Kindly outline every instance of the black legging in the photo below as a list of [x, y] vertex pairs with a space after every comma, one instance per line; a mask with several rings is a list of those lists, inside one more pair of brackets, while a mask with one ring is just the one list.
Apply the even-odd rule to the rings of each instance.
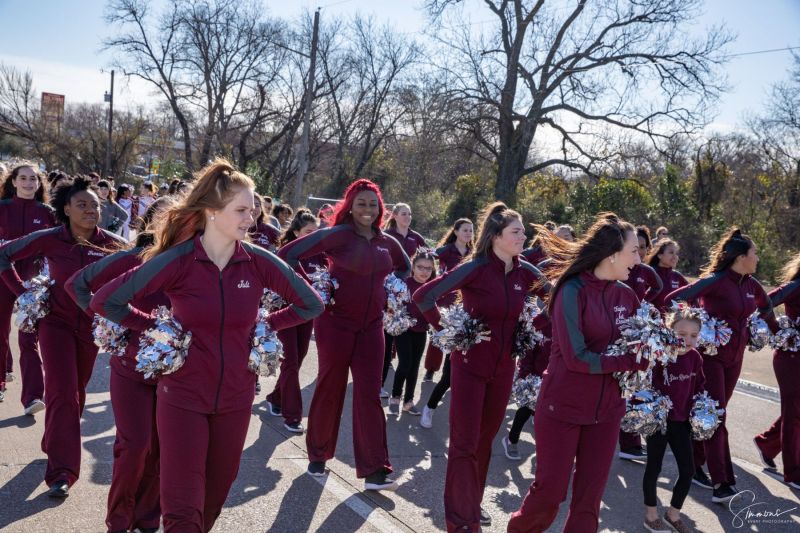
[[382, 388], [384, 385], [387, 377], [388, 371], [391, 366], [392, 355], [395, 344], [394, 345], [396, 337], [390, 335], [384, 331], [385, 348], [384, 355], [384, 360], [382, 376]]
[[431, 409], [436, 409], [442, 398], [450, 387], [450, 355], [446, 354], [445, 360], [441, 377], [437, 384], [434, 388], [426, 405]]
[[670, 505], [677, 509], [681, 509], [690, 488], [694, 471], [694, 464], [691, 434], [691, 427], [689, 422], [678, 422], [668, 421], [666, 436], [659, 431], [652, 436], [647, 438], [647, 462], [643, 479], [644, 502], [646, 506], [656, 507], [658, 503], [656, 492], [657, 481], [661, 471], [663, 459], [668, 443], [678, 464], [679, 476], [674, 486]]
[[508, 437], [509, 441], [513, 444], [516, 444], [519, 440], [521, 432], [525, 424], [534, 412], [526, 406], [524, 406], [517, 409]]
[[425, 348], [427, 337], [426, 332], [407, 331], [395, 338], [397, 350], [398, 362], [395, 372], [392, 392], [392, 396], [396, 398], [400, 396], [403, 392], [403, 387], [405, 384], [405, 393], [403, 399], [404, 402], [409, 402], [413, 400], [415, 390], [418, 377], [419, 367]]

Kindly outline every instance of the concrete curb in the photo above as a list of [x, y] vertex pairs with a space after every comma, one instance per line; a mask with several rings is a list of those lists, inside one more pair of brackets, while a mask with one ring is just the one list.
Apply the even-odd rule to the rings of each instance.
[[780, 403], [779, 389], [743, 379], [739, 379], [737, 383], [737, 389], [741, 389], [741, 391], [763, 399], [775, 402]]

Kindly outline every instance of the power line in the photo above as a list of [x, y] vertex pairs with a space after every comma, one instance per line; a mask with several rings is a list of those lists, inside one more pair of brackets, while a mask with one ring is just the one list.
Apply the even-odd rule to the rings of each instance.
[[331, 7], [339, 5], [353, 1], [354, 0], [339, 0], [339, 1], [326, 4], [320, 6], [318, 7], [322, 9]]
[[796, 46], [792, 47], [789, 47], [773, 49], [762, 50], [756, 51], [744, 52], [732, 54], [726, 56], [727, 58], [731, 58], [743, 56], [762, 54], [786, 51], [796, 50], [800, 50], [800, 46]]

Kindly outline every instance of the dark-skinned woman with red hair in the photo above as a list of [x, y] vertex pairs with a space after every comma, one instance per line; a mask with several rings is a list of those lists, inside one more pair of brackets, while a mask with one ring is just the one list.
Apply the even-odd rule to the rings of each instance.
[[340, 284], [333, 296], [334, 300], [315, 321], [314, 326], [319, 361], [317, 383], [310, 408], [306, 439], [309, 458], [308, 473], [315, 476], [325, 476], [325, 462], [334, 457], [341, 415], [347, 389], [348, 371], [353, 375], [353, 437], [357, 477], [365, 479], [365, 488], [369, 490], [393, 489], [397, 484], [389, 475], [392, 471], [387, 447], [385, 415], [379, 396], [381, 386], [384, 340], [382, 318], [386, 298], [384, 279], [393, 271], [403, 280], [410, 274], [410, 261], [399, 242], [379, 229], [385, 210], [379, 187], [367, 179], [359, 179], [348, 186], [342, 202], [337, 206], [329, 227], [296, 240], [281, 248], [279, 255], [296, 269], [301, 269], [300, 260], [323, 252], [328, 257], [330, 275]]
[[429, 323], [436, 329], [441, 329], [440, 314], [437, 305], [441, 298], [459, 290], [464, 308], [470, 316], [483, 322], [490, 333], [488, 341], [476, 344], [464, 352], [456, 351], [450, 354], [451, 386], [450, 435], [444, 498], [445, 515], [448, 531], [479, 531], [482, 525], [491, 525], [491, 516], [481, 507], [494, 438], [504, 418], [511, 390], [515, 366], [511, 353], [516, 325], [527, 297], [539, 288], [543, 296], [548, 285], [542, 273], [532, 265], [519, 258], [526, 240], [525, 229], [520, 215], [501, 202], [496, 202], [485, 207], [481, 217], [479, 235], [469, 259], [414, 291], [413, 299]]
[[[749, 340], [748, 318], [757, 310], [763, 319], [774, 320], [770, 298], [759, 282], [753, 277], [759, 261], [754, 242], [737, 228], [731, 228], [712, 249], [710, 262], [698, 280], [667, 295], [664, 303], [669, 308], [671, 301], [683, 301], [700, 306], [711, 316], [725, 321], [732, 330], [731, 338], [727, 344], [718, 348], [718, 353], [710, 355], [701, 350], [706, 389], [710, 397], [719, 402], [721, 408], [726, 408], [733, 393], [742, 369], [744, 352]], [[735, 479], [728, 440], [728, 431], [726, 425], [727, 411], [712, 438], [694, 444], [695, 473], [694, 484], [713, 490], [712, 503], [726, 503], [736, 495]], [[711, 479], [704, 472], [702, 466], [706, 461]]]

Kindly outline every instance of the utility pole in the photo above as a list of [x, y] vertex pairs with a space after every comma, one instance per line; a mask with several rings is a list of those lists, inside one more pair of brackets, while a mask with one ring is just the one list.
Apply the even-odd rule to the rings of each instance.
[[309, 143], [311, 111], [314, 93], [315, 77], [315, 70], [318, 40], [320, 10], [318, 8], [314, 13], [313, 29], [311, 46], [309, 71], [306, 92], [304, 98], [304, 119], [303, 128], [301, 139], [300, 157], [294, 190], [293, 201], [293, 206], [298, 207], [303, 204], [303, 186], [305, 175], [307, 172], [309, 164]]
[[111, 69], [110, 88], [110, 92], [106, 92], [104, 96], [104, 100], [109, 103], [108, 120], [108, 132], [106, 154], [103, 177], [108, 177], [111, 167], [112, 140], [113, 120], [113, 108], [114, 86], [114, 81], [115, 71]]

